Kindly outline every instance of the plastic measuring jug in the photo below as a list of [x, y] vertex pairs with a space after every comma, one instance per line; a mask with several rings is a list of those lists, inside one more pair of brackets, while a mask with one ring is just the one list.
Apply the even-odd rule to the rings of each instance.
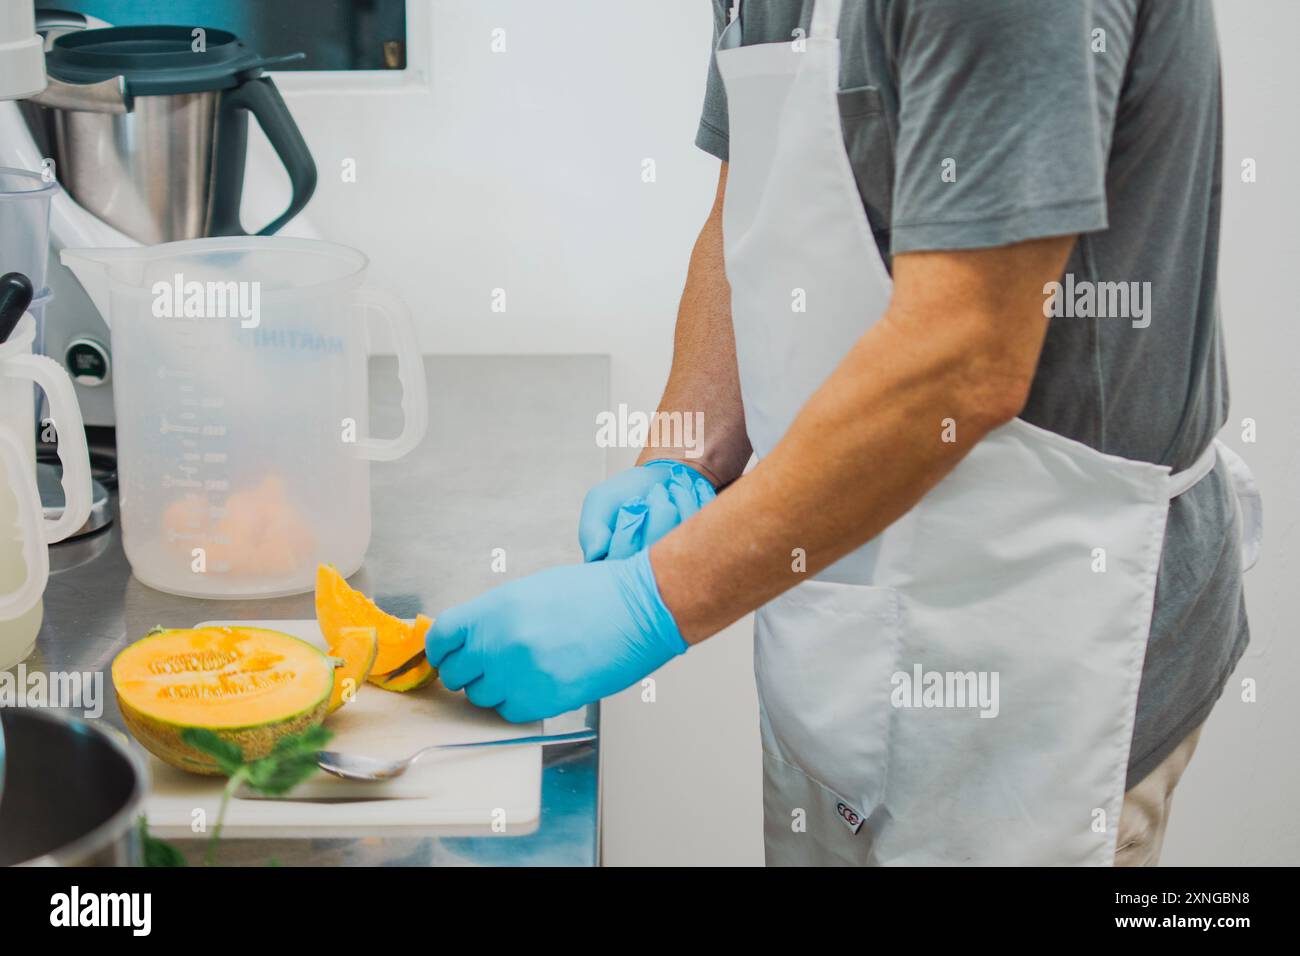
[[[13, 429], [0, 424], [0, 670], [10, 667], [30, 656], [43, 618], [42, 596], [48, 580], [49, 559], [39, 522], [42, 511], [34, 471], [24, 453], [23, 444]], [[11, 529], [16, 529], [18, 537], [14, 538]]]
[[[91, 478], [84, 427], [71, 379], [58, 364], [46, 357], [31, 354], [36, 322], [30, 313], [25, 315], [8, 339], [0, 345], [0, 670], [26, 658], [33, 648], [42, 617], [41, 598], [48, 579], [48, 556], [46, 545], [60, 541], [81, 528], [89, 516], [91, 505]], [[63, 466], [64, 512], [58, 519], [45, 519], [35, 477], [34, 382], [45, 392], [58, 438], [58, 455]]]
[[[370, 541], [369, 460], [396, 460], [416, 446], [426, 432], [428, 411], [423, 367], [408, 311], [395, 296], [362, 285], [369, 260], [358, 250], [327, 242], [274, 237], [222, 237], [133, 248], [63, 251], [62, 256], [96, 303], [107, 307], [115, 363], [114, 390], [121, 528], [125, 553], [138, 580], [169, 593], [208, 598], [271, 597], [311, 590], [317, 563], [332, 563], [346, 576], [359, 569]], [[397, 355], [404, 428], [394, 439], [369, 435], [366, 314], [376, 313], [389, 324]]]
[[9, 167], [0, 167], [0, 264], [5, 272], [17, 271], [27, 275], [38, 294], [44, 289], [47, 276], [51, 198], [61, 189], [52, 175]]

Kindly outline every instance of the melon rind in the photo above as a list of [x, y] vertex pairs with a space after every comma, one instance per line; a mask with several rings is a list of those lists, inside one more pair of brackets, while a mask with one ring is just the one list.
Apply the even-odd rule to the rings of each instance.
[[[297, 713], [280, 719], [239, 727], [208, 728], [221, 739], [238, 744], [246, 761], [268, 756], [282, 737], [300, 733], [323, 722], [333, 690], [334, 669], [326, 654], [307, 642], [283, 632], [272, 632], [283, 638], [303, 644], [320, 654], [329, 676], [319, 700]], [[223, 771], [210, 756], [184, 742], [181, 735], [189, 725], [182, 725], [158, 718], [140, 711], [115, 692], [119, 708], [128, 731], [150, 753], [166, 764], [187, 772], [203, 775], [223, 776]], [[144, 638], [128, 647], [171, 633], [168, 629], [155, 628]], [[268, 631], [264, 627], [250, 630]]]
[[[358, 662], [348, 660], [338, 654], [349, 635], [344, 634], [340, 637], [337, 643], [330, 646], [329, 651], [332, 656], [343, 661], [342, 665], [335, 668], [335, 685], [327, 705], [327, 715], [332, 714], [350, 702], [342, 695], [347, 692], [340, 682], [340, 674], [350, 669]], [[344, 674], [343, 679], [353, 678], [357, 685], [353, 688], [354, 696], [370, 676], [378, 653], [378, 645], [373, 629], [368, 629], [370, 636], [366, 659], [352, 674]], [[335, 690], [339, 692], [336, 700]]]
[[[184, 728], [149, 717], [133, 709], [118, 697], [118, 703], [127, 729], [144, 748], [163, 762], [178, 769], [197, 774], [218, 776], [225, 774], [211, 757], [185, 743], [181, 737]], [[301, 732], [322, 723], [327, 713], [328, 695], [311, 710], [282, 721], [241, 728], [212, 729], [217, 736], [240, 746], [246, 761], [269, 756], [279, 738]]]

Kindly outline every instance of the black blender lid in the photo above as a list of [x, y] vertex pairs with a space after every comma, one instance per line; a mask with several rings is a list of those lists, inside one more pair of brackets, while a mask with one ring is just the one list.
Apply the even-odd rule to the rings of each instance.
[[87, 84], [124, 76], [127, 96], [163, 95], [233, 88], [268, 65], [306, 58], [304, 52], [265, 58], [248, 49], [233, 33], [215, 28], [204, 28], [204, 50], [195, 52], [194, 26], [143, 25], [80, 30], [59, 35], [45, 56], [48, 75], [68, 83]]

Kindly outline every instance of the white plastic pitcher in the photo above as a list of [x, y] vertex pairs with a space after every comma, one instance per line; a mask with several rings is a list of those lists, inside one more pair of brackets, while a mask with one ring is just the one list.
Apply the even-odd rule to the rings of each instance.
[[[84, 429], [73, 385], [66, 372], [55, 361], [31, 353], [36, 327], [32, 314], [25, 315], [7, 340], [0, 344], [0, 670], [18, 663], [31, 653], [42, 619], [41, 599], [48, 580], [48, 545], [59, 541], [81, 528], [89, 516], [92, 498], [90, 469]], [[45, 519], [35, 477], [34, 382], [45, 392], [58, 440], [58, 454], [63, 466], [64, 512], [58, 519]]]
[[[317, 563], [332, 563], [346, 576], [360, 568], [370, 539], [369, 461], [397, 459], [415, 447], [425, 434], [428, 413], [423, 367], [409, 313], [397, 298], [362, 284], [369, 260], [358, 250], [327, 242], [275, 237], [223, 237], [124, 249], [64, 250], [61, 256], [102, 311], [111, 330], [121, 527], [126, 556], [138, 580], [164, 592], [207, 598], [272, 597], [311, 590]], [[403, 429], [395, 439], [369, 436], [366, 313], [379, 313], [391, 327], [402, 391]]]

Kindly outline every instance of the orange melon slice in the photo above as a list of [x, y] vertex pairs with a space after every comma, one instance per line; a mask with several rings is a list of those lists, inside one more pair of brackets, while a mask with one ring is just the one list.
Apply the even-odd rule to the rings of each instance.
[[378, 652], [377, 636], [373, 628], [365, 627], [345, 628], [338, 640], [329, 646], [330, 657], [342, 659], [344, 665], [336, 667], [334, 687], [326, 713], [331, 714], [354, 699], [360, 687], [370, 675]]
[[425, 685], [436, 676], [436, 671], [425, 662], [391, 680], [384, 680], [385, 676], [400, 667], [423, 650], [425, 634], [433, 621], [420, 614], [413, 623], [408, 623], [381, 610], [365, 595], [351, 587], [333, 567], [320, 565], [317, 574], [315, 601], [318, 623], [327, 642], [331, 646], [342, 637], [345, 630], [355, 628], [372, 628], [376, 636], [377, 652], [369, 673], [370, 682], [390, 690], [407, 691]]
[[[422, 661], [411, 669], [395, 677], [380, 673], [372, 673], [369, 681], [386, 690], [401, 692], [411, 691], [426, 685], [437, 676], [437, 671], [426, 660]], [[421, 614], [417, 616], [411, 627], [413, 633], [419, 635], [422, 648], [424, 637], [432, 623], [431, 619]], [[407, 659], [414, 656], [414, 651]]]
[[400, 692], [407, 692], [424, 686], [430, 682], [437, 676], [437, 672], [427, 661], [423, 661], [411, 670], [393, 678], [389, 678], [385, 675], [372, 675], [369, 681], [386, 690]]

